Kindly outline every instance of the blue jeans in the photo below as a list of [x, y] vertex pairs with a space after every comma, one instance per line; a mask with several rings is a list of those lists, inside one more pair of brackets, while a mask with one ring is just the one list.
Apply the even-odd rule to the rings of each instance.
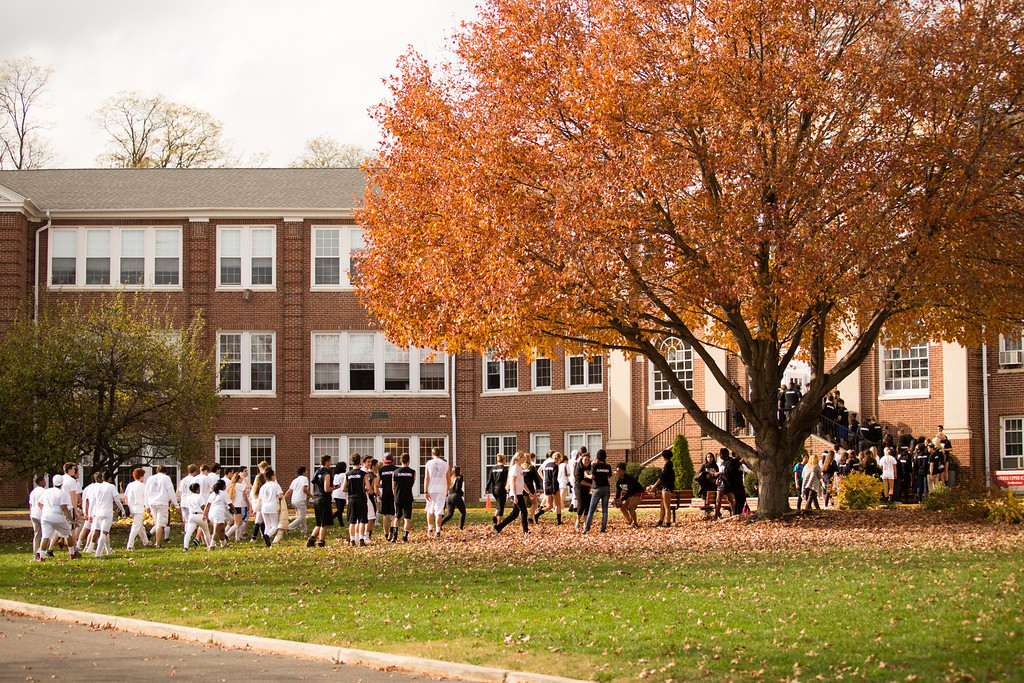
[[591, 499], [585, 522], [584, 533], [589, 532], [599, 501], [602, 506], [602, 520], [601, 531], [605, 532], [607, 529], [609, 500], [610, 496], [610, 487], [599, 487], [592, 490], [591, 495]]

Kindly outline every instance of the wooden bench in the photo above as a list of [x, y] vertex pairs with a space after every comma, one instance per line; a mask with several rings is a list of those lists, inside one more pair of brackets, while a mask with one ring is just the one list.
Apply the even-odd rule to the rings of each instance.
[[[675, 522], [676, 510], [690, 505], [692, 501], [692, 492], [689, 490], [677, 490], [672, 493], [669, 504], [673, 523]], [[660, 509], [661, 505], [661, 492], [650, 494], [645, 491], [641, 496], [641, 500], [636, 509]]]

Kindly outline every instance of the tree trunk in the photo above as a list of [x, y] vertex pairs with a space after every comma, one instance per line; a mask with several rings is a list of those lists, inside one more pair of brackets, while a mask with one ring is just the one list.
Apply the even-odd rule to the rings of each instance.
[[756, 468], [758, 479], [758, 508], [756, 514], [758, 518], [768, 519], [780, 517], [791, 510], [789, 503], [789, 485], [792, 474], [792, 462], [800, 448], [769, 438], [756, 438], [758, 457]]

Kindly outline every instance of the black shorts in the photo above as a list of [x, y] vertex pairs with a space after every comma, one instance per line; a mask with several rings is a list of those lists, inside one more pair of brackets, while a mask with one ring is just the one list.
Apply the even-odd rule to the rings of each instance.
[[377, 510], [379, 516], [395, 516], [396, 506], [393, 496], [381, 496], [378, 511]]
[[396, 516], [401, 519], [407, 519], [411, 520], [412, 518], [413, 505], [414, 501], [411, 497], [407, 499], [400, 499], [396, 500]]
[[350, 525], [355, 524], [366, 523], [368, 519], [368, 514], [367, 501], [365, 496], [356, 496], [348, 500], [348, 522]]
[[552, 486], [544, 485], [544, 495], [557, 495], [559, 489], [557, 483]]
[[313, 506], [316, 526], [321, 527], [332, 526], [334, 521], [333, 511], [331, 501], [331, 497], [327, 495], [323, 495], [314, 499]]

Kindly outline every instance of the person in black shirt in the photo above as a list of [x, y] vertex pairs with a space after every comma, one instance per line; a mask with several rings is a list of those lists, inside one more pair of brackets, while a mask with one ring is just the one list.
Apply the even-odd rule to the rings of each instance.
[[574, 479], [575, 483], [574, 494], [576, 505], [577, 518], [575, 528], [579, 530], [590, 505], [592, 485], [591, 473], [592, 465], [589, 453], [582, 452], [577, 461], [574, 470]]
[[528, 465], [524, 470], [523, 479], [527, 499], [530, 504], [529, 509], [529, 517], [531, 522], [536, 523], [537, 519], [537, 510], [539, 503], [539, 493], [543, 483], [541, 477], [535, 464], [535, 453], [527, 453]]
[[611, 466], [607, 464], [605, 451], [601, 449], [596, 452], [596, 459], [591, 468], [592, 483], [591, 498], [583, 531], [584, 535], [589, 532], [598, 504], [602, 505], [602, 518], [601, 533], [607, 532], [608, 510], [610, 495], [610, 484], [613, 472]]
[[439, 528], [452, 519], [456, 509], [460, 511], [460, 530], [464, 528], [466, 516], [466, 510], [464, 498], [464, 481], [462, 475], [461, 467], [457, 466], [453, 470], [453, 482], [447, 493], [446, 500], [446, 509], [445, 514], [440, 523]]
[[367, 520], [366, 473], [360, 466], [362, 460], [360, 454], [352, 454], [351, 459], [351, 465], [346, 473], [342, 486], [348, 497], [349, 540], [351, 545], [367, 545], [365, 536]]
[[385, 541], [396, 542], [398, 530], [395, 503], [393, 481], [393, 474], [397, 468], [393, 463], [393, 455], [388, 451], [384, 456], [383, 463], [378, 470], [380, 496], [378, 513], [381, 527], [386, 533]]
[[927, 492], [927, 483], [930, 472], [930, 458], [924, 445], [918, 444], [915, 448], [912, 467], [914, 482], [914, 494], [918, 503], [922, 502]]
[[913, 467], [911, 457], [908, 448], [904, 446], [900, 446], [897, 458], [897, 467], [894, 496], [897, 502], [902, 502], [909, 497], [908, 494], [912, 487], [911, 483], [913, 479], [912, 472]]
[[929, 490], [934, 489], [939, 483], [945, 484], [947, 472], [947, 458], [945, 450], [941, 447], [941, 443], [936, 437], [933, 442], [928, 444], [929, 460], [931, 464], [929, 483]]
[[[416, 478], [416, 471], [409, 467], [410, 458], [408, 452], [401, 455], [402, 467], [398, 468], [392, 475], [396, 513], [396, 528], [398, 519], [404, 519], [404, 530], [402, 542], [408, 542], [408, 536], [410, 531], [414, 498], [413, 492]], [[394, 535], [397, 537], [397, 530]]]
[[635, 510], [641, 499], [644, 490], [636, 478], [627, 473], [626, 463], [622, 462], [616, 466], [616, 493], [614, 501], [625, 519], [628, 525], [634, 528], [639, 528]]
[[675, 474], [671, 451], [665, 449], [659, 456], [664, 459], [665, 463], [659, 475], [659, 479], [647, 489], [647, 493], [659, 492], [661, 505], [659, 513], [659, 519], [655, 527], [672, 526], [672, 514], [671, 505], [672, 495], [675, 489]]
[[492, 523], [496, 524], [504, 515], [504, 510], [508, 495], [507, 488], [508, 467], [506, 465], [506, 455], [499, 453], [496, 457], [497, 464], [491, 468], [488, 478], [488, 491], [495, 499], [495, 513], [492, 517]]
[[325, 543], [327, 527], [332, 526], [334, 519], [331, 504], [331, 492], [335, 489], [331, 473], [331, 457], [324, 454], [321, 458], [321, 467], [317, 469], [313, 476], [310, 489], [313, 495], [313, 502], [315, 521], [315, 526], [310, 537], [307, 541], [307, 547], [319, 546], [324, 547]]
[[[556, 503], [559, 491], [558, 476], [559, 463], [554, 459], [556, 454], [554, 451], [548, 451], [547, 456], [541, 468], [541, 473], [544, 497], [544, 507], [535, 515], [535, 519], [540, 517], [541, 514], [557, 507]], [[559, 511], [557, 517], [556, 524], [560, 524], [562, 519]]]

